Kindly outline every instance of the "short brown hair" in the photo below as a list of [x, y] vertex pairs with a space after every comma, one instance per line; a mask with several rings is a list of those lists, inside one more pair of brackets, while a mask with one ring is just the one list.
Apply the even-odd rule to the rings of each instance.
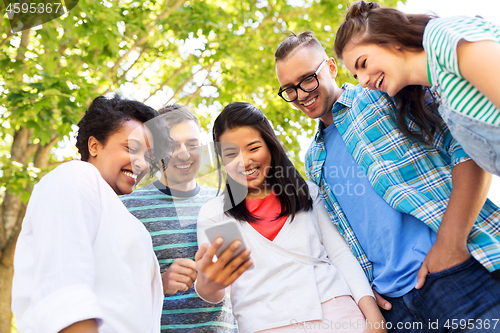
[[161, 116], [167, 123], [170, 128], [180, 123], [187, 121], [194, 121], [197, 125], [200, 129], [200, 122], [197, 116], [191, 112], [191, 111], [188, 107], [178, 104], [173, 104], [162, 107], [158, 112]]
[[285, 59], [300, 48], [302, 47], [306, 47], [318, 50], [319, 51], [325, 52], [323, 47], [319, 41], [315, 37], [313, 31], [305, 31], [298, 35], [294, 32], [290, 32], [290, 34], [278, 47], [275, 53], [275, 61], [277, 62]]

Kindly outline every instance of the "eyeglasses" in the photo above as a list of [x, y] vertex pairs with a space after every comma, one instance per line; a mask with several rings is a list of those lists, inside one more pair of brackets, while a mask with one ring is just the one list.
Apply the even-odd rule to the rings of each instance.
[[283, 98], [287, 102], [291, 102], [295, 101], [298, 97], [297, 89], [300, 89], [305, 92], [311, 92], [319, 87], [319, 81], [317, 77], [318, 74], [324, 66], [329, 59], [324, 59], [314, 73], [308, 76], [302, 80], [295, 86], [290, 87], [283, 89], [278, 92], [278, 95]]

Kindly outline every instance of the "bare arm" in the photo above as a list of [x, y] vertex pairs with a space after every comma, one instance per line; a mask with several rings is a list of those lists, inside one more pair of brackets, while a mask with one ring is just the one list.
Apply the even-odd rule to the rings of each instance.
[[446, 211], [438, 231], [436, 242], [431, 248], [426, 257], [418, 274], [418, 279], [416, 287], [418, 289], [424, 285], [427, 274], [437, 272], [451, 267], [463, 262], [469, 258], [470, 254], [467, 245], [467, 238], [478, 215], [486, 200], [491, 181], [492, 175], [481, 169], [474, 161], [470, 160], [459, 164], [454, 167], [452, 173], [452, 190]]
[[367, 326], [366, 333], [375, 333], [375, 332], [379, 333], [387, 332], [385, 323], [384, 318], [379, 309], [376, 301], [373, 297], [369, 296], [365, 296], [360, 299], [358, 303], [360, 309], [365, 317], [367, 321]]
[[95, 319], [90, 319], [82, 321], [73, 324], [60, 331], [60, 333], [98, 333], [98, 327]]
[[457, 46], [457, 52], [459, 69], [462, 76], [472, 84], [494, 104], [500, 110], [500, 94], [497, 92], [500, 85], [500, 64], [497, 59], [500, 59], [500, 44], [493, 41], [468, 42], [462, 39]]

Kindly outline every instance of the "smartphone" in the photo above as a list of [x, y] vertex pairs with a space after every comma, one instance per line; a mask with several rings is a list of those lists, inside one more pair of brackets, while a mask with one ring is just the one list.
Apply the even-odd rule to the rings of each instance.
[[[219, 249], [216, 254], [218, 259], [226, 249], [236, 240], [240, 240], [241, 244], [240, 248], [234, 253], [230, 259], [230, 261], [236, 257], [243, 251], [247, 248], [243, 237], [237, 224], [238, 222], [231, 220], [232, 221], [223, 222], [205, 229], [205, 232], [211, 244], [217, 237], [223, 238], [223, 245]], [[253, 265], [247, 269], [252, 269], [254, 265]]]

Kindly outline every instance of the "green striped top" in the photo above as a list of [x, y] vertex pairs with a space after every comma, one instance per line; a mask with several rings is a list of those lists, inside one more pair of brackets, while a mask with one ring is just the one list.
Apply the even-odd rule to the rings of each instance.
[[[187, 192], [177, 192], [177, 196], [173, 196], [171, 191], [158, 181], [134, 191], [130, 194], [120, 196], [120, 198], [129, 211], [142, 222], [151, 235], [154, 250], [159, 262], [161, 273], [165, 272], [177, 258], [186, 258], [194, 260], [195, 254], [198, 248], [197, 239], [197, 218], [202, 205], [216, 196], [217, 190], [204, 186], [199, 186], [194, 190]], [[179, 291], [173, 295], [165, 295], [161, 320], [161, 333], [237, 333], [237, 325], [232, 312], [229, 296], [216, 305], [206, 302], [197, 295], [195, 290], [193, 286], [186, 291]]]
[[500, 28], [489, 22], [477, 17], [450, 17], [448, 18], [439, 18], [430, 20], [425, 29], [423, 40], [423, 46], [427, 55], [429, 82], [434, 86], [439, 86], [441, 93], [441, 102], [446, 103], [453, 109], [461, 113], [490, 124], [500, 125], [500, 110], [496, 108], [494, 104], [461, 75], [458, 64], [457, 49], [458, 42], [462, 39], [471, 42], [490, 40], [500, 43]]

